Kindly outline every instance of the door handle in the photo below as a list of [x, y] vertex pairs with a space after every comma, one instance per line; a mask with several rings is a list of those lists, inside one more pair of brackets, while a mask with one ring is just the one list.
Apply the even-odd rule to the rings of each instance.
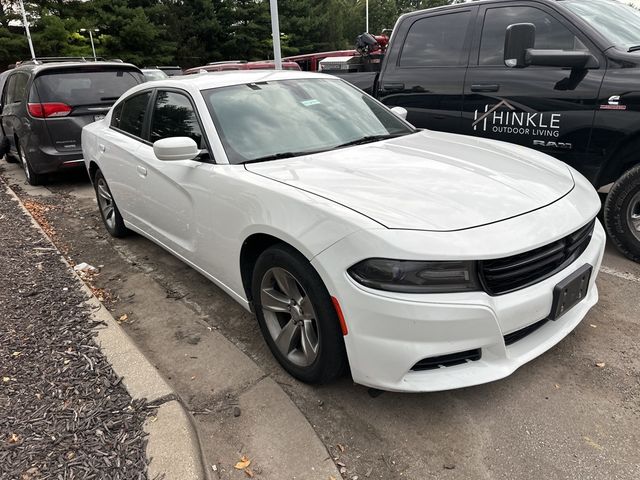
[[137, 171], [140, 176], [145, 177], [147, 176], [147, 169], [139, 165], [137, 167]]
[[384, 91], [400, 91], [404, 90], [406, 84], [402, 83], [383, 83], [382, 87]]
[[471, 85], [471, 88], [470, 88], [472, 92], [497, 92], [501, 86], [497, 84], [474, 84], [476, 85]]

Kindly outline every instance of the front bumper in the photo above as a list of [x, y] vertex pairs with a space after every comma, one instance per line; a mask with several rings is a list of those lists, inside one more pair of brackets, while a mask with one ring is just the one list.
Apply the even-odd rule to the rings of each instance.
[[[356, 383], [389, 391], [419, 392], [444, 390], [471, 386], [504, 378], [524, 364], [545, 352], [560, 341], [577, 326], [598, 299], [598, 292], [595, 281], [604, 254], [605, 232], [598, 221], [588, 247], [579, 258], [565, 269], [539, 283], [515, 292], [493, 297], [483, 292], [430, 295], [415, 295], [376, 291], [358, 284], [342, 269], [340, 274], [328, 275], [334, 268], [327, 269], [322, 267], [333, 262], [333, 255], [340, 255], [340, 248], [325, 252], [315, 259], [313, 263], [330, 286], [330, 290], [339, 300], [350, 332], [344, 338], [353, 378]], [[505, 343], [505, 336], [545, 319], [551, 311], [554, 286], [585, 264], [593, 265], [593, 269], [587, 296], [558, 320], [546, 322], [539, 328], [508, 346]], [[422, 359], [481, 349], [481, 359], [424, 371], [415, 371], [411, 368]]]

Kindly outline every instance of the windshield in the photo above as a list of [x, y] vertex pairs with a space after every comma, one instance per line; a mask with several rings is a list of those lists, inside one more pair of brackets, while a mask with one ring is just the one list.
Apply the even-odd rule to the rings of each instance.
[[596, 30], [616, 46], [620, 46], [627, 49], [631, 47], [640, 45], [640, 11], [635, 8], [613, 0], [595, 0], [587, 2], [583, 0], [570, 0], [563, 3], [568, 9], [588, 23]]
[[230, 162], [235, 164], [255, 160], [298, 155], [337, 148], [345, 144], [413, 133], [413, 129], [368, 95], [340, 80], [314, 78], [291, 80], [269, 81], [237, 85], [207, 90], [202, 92]]

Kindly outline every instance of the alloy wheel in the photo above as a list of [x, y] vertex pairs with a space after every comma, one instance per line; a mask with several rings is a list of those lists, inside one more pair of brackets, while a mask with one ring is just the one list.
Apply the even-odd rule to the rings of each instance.
[[629, 228], [634, 236], [640, 241], [640, 192], [637, 192], [633, 197], [630, 202], [627, 211], [627, 220]]
[[280, 267], [273, 267], [266, 271], [262, 279], [260, 291], [262, 309], [266, 325], [271, 336], [280, 353], [295, 365], [302, 367], [306, 367], [314, 363], [318, 355], [320, 341], [316, 315], [309, 297], [304, 289], [292, 274]]
[[115, 210], [115, 205], [112, 197], [104, 178], [99, 178], [97, 182], [97, 196], [100, 210], [101, 210], [104, 220], [110, 230], [114, 229], [116, 225]]

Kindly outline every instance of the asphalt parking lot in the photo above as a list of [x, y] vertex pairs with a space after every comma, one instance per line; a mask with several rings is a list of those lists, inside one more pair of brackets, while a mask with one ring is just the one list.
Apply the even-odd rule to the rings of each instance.
[[[344, 478], [425, 479], [640, 479], [640, 266], [623, 258], [609, 246], [598, 280], [600, 302], [574, 332], [552, 350], [528, 364], [507, 379], [482, 386], [441, 393], [421, 394], [384, 393], [373, 398], [366, 388], [355, 385], [347, 378], [329, 386], [313, 387], [295, 381], [281, 370], [263, 341], [255, 319], [202, 276], [142, 237], [134, 236], [119, 241], [109, 237], [102, 226], [90, 184], [81, 173], [56, 178], [48, 187], [28, 187], [18, 166], [1, 161], [0, 172], [23, 200], [31, 200], [31, 208], [63, 253], [75, 263], [86, 262], [101, 269], [99, 274], [88, 278], [93, 288], [136, 342], [181, 395], [196, 418], [208, 460], [213, 464], [223, 457], [250, 451], [252, 439], [266, 433], [246, 431], [256, 428], [255, 423], [234, 424], [229, 411], [240, 391], [233, 388], [212, 390], [208, 378], [212, 366], [225, 353], [207, 348], [209, 335], [221, 334], [251, 359], [261, 378], [271, 378], [300, 409], [343, 472]], [[239, 367], [228, 374], [251, 379], [254, 373]], [[245, 478], [243, 472], [230, 470], [217, 478]]]

